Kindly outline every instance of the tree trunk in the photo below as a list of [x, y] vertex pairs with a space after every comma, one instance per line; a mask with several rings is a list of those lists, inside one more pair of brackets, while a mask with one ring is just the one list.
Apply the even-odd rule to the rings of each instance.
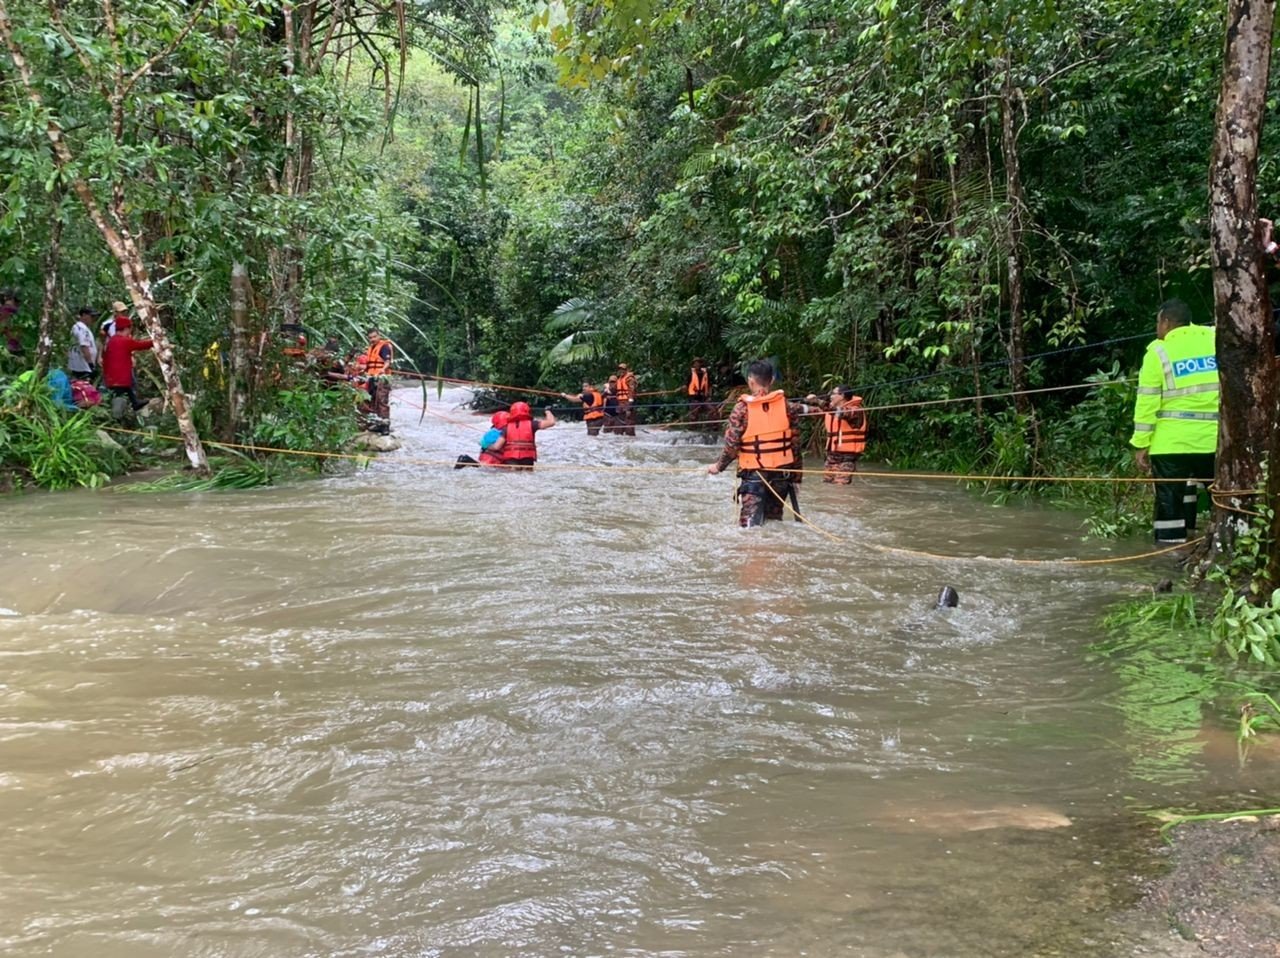
[[1008, 353], [1010, 361], [1010, 377], [1015, 407], [1020, 414], [1029, 415], [1031, 411], [1029, 399], [1024, 393], [1027, 387], [1025, 366], [1024, 307], [1023, 243], [1025, 204], [1021, 175], [1016, 114], [1022, 101], [1022, 93], [1012, 85], [1010, 62], [1006, 59], [1004, 66], [1005, 76], [1001, 91], [1002, 151], [1006, 177], [1006, 246], [1009, 325]]
[[[208, 472], [207, 458], [187, 405], [171, 344], [159, 319], [141, 249], [128, 227], [124, 206], [123, 184], [118, 180], [112, 184], [113, 201], [105, 209], [83, 175], [77, 175], [70, 181], [73, 189], [121, 269], [123, 280], [138, 313], [154, 343], [153, 347], [173, 411], [183, 438], [190, 465], [197, 471]], [[46, 114], [42, 97], [34, 82], [29, 65], [15, 39], [5, 0], [0, 0], [0, 37], [9, 52], [28, 98], [39, 113], [47, 115], [46, 132], [56, 165], [64, 174], [77, 168], [60, 125], [53, 116]]]
[[35, 374], [37, 378], [42, 378], [49, 367], [54, 343], [53, 338], [54, 315], [57, 303], [57, 287], [63, 226], [60, 193], [54, 193], [54, 214], [51, 225], [50, 239], [44, 271], [43, 293], [35, 360]]
[[[1274, 408], [1274, 338], [1269, 315], [1257, 224], [1257, 177], [1259, 145], [1268, 82], [1275, 8], [1273, 0], [1229, 0], [1224, 64], [1210, 171], [1210, 229], [1217, 353], [1221, 391], [1216, 483], [1220, 505], [1214, 515], [1213, 548], [1230, 552], [1238, 530], [1239, 513], [1231, 510], [1245, 507], [1260, 484], [1263, 455], [1270, 448]], [[1271, 473], [1280, 472], [1280, 463], [1273, 457]]]
[[231, 341], [229, 387], [229, 410], [228, 439], [233, 440], [241, 427], [248, 404], [248, 384], [251, 372], [250, 353], [249, 305], [251, 293], [248, 271], [242, 263], [234, 262], [231, 271]]

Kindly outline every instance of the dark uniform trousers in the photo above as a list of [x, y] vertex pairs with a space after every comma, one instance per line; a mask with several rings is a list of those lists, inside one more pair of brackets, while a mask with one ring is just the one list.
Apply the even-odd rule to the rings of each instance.
[[[1203, 484], [1196, 482], [1161, 481], [1155, 484], [1155, 506], [1154, 535], [1157, 543], [1170, 545], [1185, 542], [1197, 528], [1198, 492]], [[1185, 454], [1150, 455], [1153, 477], [1159, 480], [1210, 480], [1215, 474], [1215, 453]]]

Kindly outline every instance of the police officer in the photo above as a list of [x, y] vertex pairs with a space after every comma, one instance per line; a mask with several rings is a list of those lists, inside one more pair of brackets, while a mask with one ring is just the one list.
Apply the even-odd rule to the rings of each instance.
[[1189, 480], [1156, 483], [1154, 533], [1157, 544], [1172, 545], [1186, 542], [1196, 526], [1199, 480], [1211, 479], [1215, 474], [1219, 408], [1219, 383], [1214, 328], [1192, 325], [1190, 308], [1176, 298], [1161, 305], [1157, 315], [1157, 339], [1147, 347], [1140, 373], [1134, 413], [1134, 430], [1131, 440], [1138, 468], [1160, 480]]

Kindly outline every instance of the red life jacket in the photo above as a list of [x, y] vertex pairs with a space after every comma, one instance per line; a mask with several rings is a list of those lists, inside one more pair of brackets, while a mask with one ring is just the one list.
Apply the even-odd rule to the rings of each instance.
[[501, 453], [494, 453], [486, 450], [480, 454], [478, 462], [482, 465], [491, 466], [497, 466], [503, 463]]
[[526, 417], [509, 423], [504, 430], [504, 443], [501, 452], [503, 462], [509, 462], [517, 460], [524, 461], [537, 461], [534, 422]]

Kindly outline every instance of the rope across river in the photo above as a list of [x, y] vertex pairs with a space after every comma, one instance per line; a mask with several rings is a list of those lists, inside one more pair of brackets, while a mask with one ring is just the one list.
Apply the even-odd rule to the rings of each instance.
[[[1046, 477], [874, 471], [855, 473], [855, 478], [862, 481], [899, 481], [1083, 483], [1148, 483], [1161, 480], [1129, 477], [1073, 476]], [[1062, 558], [1058, 559], [1023, 559], [982, 556], [955, 556], [865, 542], [871, 549], [887, 553], [897, 553], [942, 561], [1006, 562], [1022, 565], [1100, 565], [1139, 561], [1175, 551], [1178, 547], [1161, 549], [1130, 555], [1097, 559]], [[538, 471], [561, 471], [680, 475], [706, 474], [703, 466], [619, 465], [571, 463], [539, 463]], [[348, 461], [366, 464], [373, 458], [371, 454], [292, 449], [244, 443], [210, 441], [209, 446], [230, 450]], [[143, 437], [153, 441], [184, 442], [181, 436], [120, 427], [102, 427], [106, 432]], [[454, 469], [457, 460], [414, 457], [397, 457], [394, 461], [400, 464]], [[788, 504], [788, 508], [805, 524], [833, 541], [844, 542], [849, 540], [821, 528]], [[452, 424], [474, 429], [480, 426], [428, 410], [424, 410]], [[824, 475], [823, 469], [790, 470], [805, 475]], [[485, 468], [513, 468], [499, 464]]]

